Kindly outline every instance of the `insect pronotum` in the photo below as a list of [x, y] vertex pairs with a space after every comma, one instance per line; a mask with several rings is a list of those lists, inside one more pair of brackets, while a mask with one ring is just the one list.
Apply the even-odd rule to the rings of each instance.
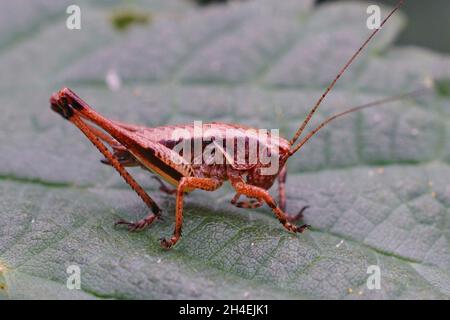
[[[102, 162], [115, 168], [118, 172], [152, 211], [142, 219], [134, 223], [120, 220], [115, 224], [126, 225], [132, 231], [142, 230], [161, 217], [161, 210], [155, 202], [133, 178], [124, 167], [139, 166], [154, 173], [161, 186], [160, 191], [176, 195], [176, 212], [175, 226], [172, 237], [160, 239], [161, 247], [168, 249], [175, 245], [181, 236], [183, 219], [183, 201], [184, 193], [197, 189], [212, 191], [218, 189], [226, 180], [230, 182], [236, 193], [230, 202], [235, 206], [243, 208], [257, 208], [264, 203], [269, 206], [279, 221], [288, 231], [301, 233], [310, 226], [293, 224], [302, 217], [303, 207], [297, 215], [290, 215], [285, 213], [286, 202], [285, 187], [287, 171], [286, 166], [287, 160], [294, 154], [322, 128], [331, 121], [346, 114], [416, 94], [419, 90], [373, 102], [346, 110], [331, 117], [312, 130], [297, 143], [308, 123], [324, 99], [341, 76], [386, 22], [402, 5], [404, 1], [399, 1], [396, 6], [382, 22], [379, 29], [375, 29], [358, 50], [353, 54], [315, 104], [291, 140], [273, 137], [267, 132], [261, 135], [249, 134], [252, 130], [246, 126], [214, 122], [203, 124], [201, 135], [197, 133], [195, 125], [164, 126], [153, 128], [122, 123], [108, 119], [98, 113], [67, 87], [52, 95], [50, 100], [51, 108], [78, 127], [106, 158]], [[195, 156], [177, 152], [175, 147], [182, 142], [189, 146], [199, 144], [202, 155], [209, 147], [214, 147], [214, 156], [218, 154], [225, 159], [223, 163], [207, 161], [195, 162]], [[249, 162], [251, 143], [266, 155], [275, 156], [277, 170], [267, 173], [267, 162], [262, 161], [262, 153], [257, 154], [256, 161]], [[279, 205], [272, 197], [268, 191], [278, 177]], [[181, 130], [188, 133], [187, 137], [173, 137], [176, 130]], [[240, 141], [245, 141], [243, 152], [234, 153]], [[173, 185], [174, 189], [167, 187], [159, 177]], [[231, 139], [232, 143], [222, 146], [225, 139]], [[215, 132], [214, 136], [206, 135], [205, 130]], [[247, 200], [239, 201], [240, 196], [245, 196]], [[88, 123], [98, 126], [101, 130]]]

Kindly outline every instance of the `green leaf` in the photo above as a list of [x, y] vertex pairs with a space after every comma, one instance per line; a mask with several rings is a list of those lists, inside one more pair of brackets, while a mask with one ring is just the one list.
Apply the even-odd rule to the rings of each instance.
[[[82, 11], [82, 30], [67, 30], [65, 24], [67, 2], [47, 0], [2, 2], [0, 9], [0, 108], [0, 296], [7, 298], [147, 298], [158, 299], [191, 298], [263, 298], [428, 299], [450, 297], [450, 210], [450, 99], [446, 94], [433, 93], [353, 114], [328, 126], [289, 161], [288, 212], [294, 213], [306, 204], [305, 220], [313, 229], [297, 236], [286, 232], [266, 207], [254, 211], [234, 208], [229, 202], [233, 194], [229, 185], [214, 193], [195, 191], [185, 199], [184, 237], [171, 252], [160, 249], [157, 239], [171, 234], [173, 227], [174, 198], [161, 194], [149, 173], [134, 168], [132, 172], [164, 209], [165, 220], [138, 234], [112, 227], [117, 218], [137, 219], [147, 213], [147, 209], [111, 168], [99, 164], [100, 155], [77, 129], [49, 110], [49, 94], [67, 85], [107, 117], [149, 126], [202, 121], [230, 121], [265, 128], [280, 128], [285, 137], [291, 137], [307, 112], [342, 65], [370, 33], [365, 26], [366, 3], [342, 3], [313, 7], [311, 1], [252, 1], [194, 9], [185, 1], [144, 0], [131, 2], [133, 10], [141, 8], [152, 15], [149, 24], [132, 26], [125, 32], [117, 32], [109, 21], [112, 14], [127, 3], [111, 0], [95, 6], [91, 1], [78, 1]], [[314, 117], [313, 125], [344, 108], [416, 89], [427, 79], [450, 79], [450, 58], [421, 48], [392, 46], [392, 42], [406, 21], [397, 13], [340, 81]], [[381, 267], [381, 290], [369, 290], [366, 284], [369, 265]], [[67, 289], [69, 265], [81, 267], [81, 290]], [[111, 71], [119, 76], [123, 84], [117, 92], [109, 89], [105, 79]]]

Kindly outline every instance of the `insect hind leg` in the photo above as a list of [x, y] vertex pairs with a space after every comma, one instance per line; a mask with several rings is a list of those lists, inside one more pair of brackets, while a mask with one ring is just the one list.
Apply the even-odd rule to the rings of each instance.
[[135, 231], [141, 230], [149, 225], [158, 218], [160, 218], [161, 209], [158, 206], [153, 200], [125, 169], [120, 162], [102, 142], [95, 132], [90, 126], [83, 122], [77, 114], [72, 114], [69, 120], [78, 127], [105, 157], [131, 187], [152, 211], [153, 212], [149, 214], [144, 218], [136, 223], [132, 223], [122, 220], [119, 221], [115, 224], [125, 224], [129, 226], [130, 230]]
[[145, 229], [151, 225], [156, 219], [158, 219], [162, 220], [162, 217], [159, 215], [155, 215], [154, 213], [150, 213], [142, 219], [136, 222], [130, 222], [123, 219], [118, 220], [114, 225], [114, 226], [123, 225], [127, 226], [129, 231], [132, 232], [141, 231]]

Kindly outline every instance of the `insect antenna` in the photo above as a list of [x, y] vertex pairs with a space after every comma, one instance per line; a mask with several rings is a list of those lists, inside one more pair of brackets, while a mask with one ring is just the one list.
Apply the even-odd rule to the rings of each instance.
[[338, 80], [361, 52], [392, 15], [403, 5], [404, 0], [400, 0], [395, 7], [382, 22], [379, 28], [375, 29], [372, 33], [362, 45], [352, 56], [343, 67], [322, 95], [318, 100], [305, 119], [300, 127], [297, 131], [294, 136], [290, 141], [291, 146], [295, 145], [294, 144], [301, 135], [305, 128], [308, 123], [322, 102], [334, 86]]
[[399, 100], [419, 95], [430, 89], [428, 88], [421, 88], [411, 92], [390, 97], [368, 103], [355, 107], [346, 110], [342, 112], [336, 114], [330, 117], [324, 121], [306, 135], [294, 148], [289, 151], [288, 156], [292, 155], [302, 147], [312, 137], [321, 129], [326, 125], [337, 118], [364, 109], [371, 107], [382, 105], [382, 104]]

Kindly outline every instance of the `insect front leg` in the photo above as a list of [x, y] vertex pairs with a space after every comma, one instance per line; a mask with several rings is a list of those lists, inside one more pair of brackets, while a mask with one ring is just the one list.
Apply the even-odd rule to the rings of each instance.
[[222, 185], [222, 181], [215, 179], [207, 178], [187, 177], [183, 177], [180, 181], [177, 188], [176, 209], [176, 217], [175, 226], [174, 230], [173, 235], [170, 239], [160, 238], [162, 248], [168, 249], [175, 245], [181, 236], [182, 231], [183, 215], [183, 202], [184, 192], [189, 189], [199, 189], [207, 191], [213, 191], [217, 189]]
[[255, 209], [260, 207], [261, 205], [262, 207], [263, 201], [260, 199], [251, 199], [242, 201], [238, 201], [241, 195], [242, 194], [236, 193], [236, 195], [232, 198], [231, 203], [237, 207], [240, 208], [251, 209]]
[[[287, 165], [285, 164], [281, 170], [278, 176], [278, 184], [279, 202], [279, 206], [282, 211], [285, 212], [286, 208], [287, 197], [286, 196], [286, 186], [285, 188], [287, 177]], [[287, 218], [289, 222], [295, 222], [302, 219], [303, 217], [303, 213], [309, 206], [305, 205], [307, 206], [303, 206], [297, 214], [293, 215], [287, 214]]]
[[278, 176], [278, 182], [279, 202], [279, 206], [281, 210], [285, 211], [286, 207], [286, 188], [285, 188], [287, 176], [287, 165], [284, 165], [280, 171], [279, 175]]
[[237, 193], [244, 195], [250, 198], [262, 199], [272, 210], [282, 225], [289, 231], [302, 233], [310, 225], [306, 225], [298, 226], [294, 225], [289, 222], [289, 217], [278, 207], [268, 191], [260, 187], [248, 184], [243, 181], [242, 177], [237, 176], [235, 177], [230, 177], [231, 184]]

